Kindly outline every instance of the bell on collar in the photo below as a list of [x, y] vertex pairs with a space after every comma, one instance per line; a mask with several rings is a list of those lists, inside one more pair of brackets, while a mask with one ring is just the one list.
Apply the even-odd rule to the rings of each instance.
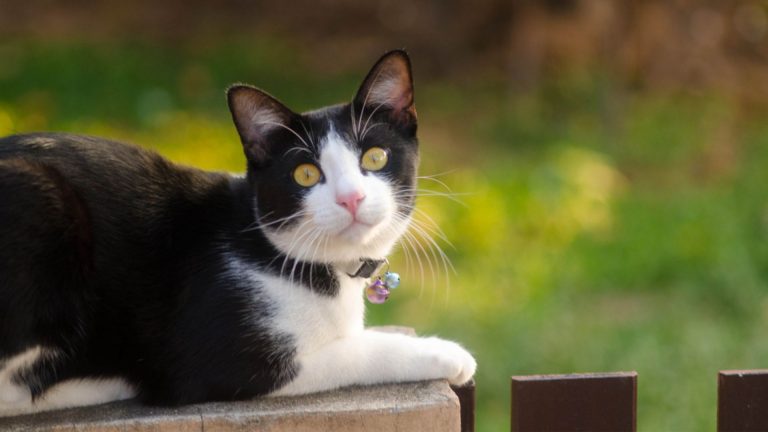
[[369, 301], [374, 304], [381, 304], [385, 302], [389, 297], [390, 292], [380, 277], [377, 277], [366, 289], [366, 296]]
[[389, 289], [394, 289], [398, 287], [400, 283], [400, 274], [393, 272], [386, 272], [383, 279], [385, 286]]
[[400, 278], [399, 274], [392, 272], [387, 272], [382, 276], [378, 276], [366, 289], [366, 296], [371, 303], [376, 304], [382, 304], [389, 298], [390, 290], [397, 288], [400, 283]]

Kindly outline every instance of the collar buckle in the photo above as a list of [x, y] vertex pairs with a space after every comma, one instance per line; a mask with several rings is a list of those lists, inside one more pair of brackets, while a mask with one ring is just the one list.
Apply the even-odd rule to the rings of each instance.
[[387, 259], [380, 259], [376, 260], [374, 259], [360, 258], [360, 265], [354, 273], [348, 273], [346, 274], [352, 278], [369, 278], [373, 275], [379, 273], [383, 267], [387, 264]]

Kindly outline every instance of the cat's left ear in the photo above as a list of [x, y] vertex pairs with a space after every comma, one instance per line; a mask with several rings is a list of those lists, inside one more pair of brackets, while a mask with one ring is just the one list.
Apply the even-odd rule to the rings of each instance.
[[367, 75], [354, 100], [354, 104], [360, 109], [373, 110], [384, 108], [388, 109], [392, 120], [397, 123], [408, 126], [416, 126], [417, 117], [414, 100], [414, 93], [410, 59], [406, 52], [402, 50], [395, 50], [387, 53], [380, 58]]
[[228, 104], [236, 127], [246, 154], [250, 160], [258, 164], [264, 163], [268, 158], [270, 142], [268, 138], [272, 133], [289, 128], [292, 118], [297, 115], [272, 96], [261, 90], [251, 86], [241, 84], [237, 84], [230, 87], [227, 92]]

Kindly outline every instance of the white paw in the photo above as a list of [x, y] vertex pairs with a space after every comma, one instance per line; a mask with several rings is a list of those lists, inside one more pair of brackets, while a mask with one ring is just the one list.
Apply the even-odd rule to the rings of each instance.
[[462, 385], [469, 381], [475, 373], [477, 364], [471, 354], [457, 343], [437, 338], [422, 339], [426, 362], [426, 366], [435, 377], [447, 379], [452, 385]]

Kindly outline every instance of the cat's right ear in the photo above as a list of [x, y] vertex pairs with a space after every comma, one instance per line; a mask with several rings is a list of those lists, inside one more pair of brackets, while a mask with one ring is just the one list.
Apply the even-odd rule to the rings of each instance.
[[269, 152], [269, 135], [278, 130], [288, 128], [292, 118], [295, 114], [272, 96], [254, 87], [242, 84], [237, 84], [230, 87], [227, 92], [228, 105], [247, 157], [253, 162], [259, 164], [265, 161]]
[[410, 60], [408, 54], [402, 50], [394, 50], [383, 55], [371, 69], [358, 91], [353, 103], [359, 106], [364, 110], [369, 107], [375, 111], [383, 107], [390, 111], [390, 119], [402, 125], [409, 125], [415, 127], [417, 120], [414, 98], [414, 91]]

